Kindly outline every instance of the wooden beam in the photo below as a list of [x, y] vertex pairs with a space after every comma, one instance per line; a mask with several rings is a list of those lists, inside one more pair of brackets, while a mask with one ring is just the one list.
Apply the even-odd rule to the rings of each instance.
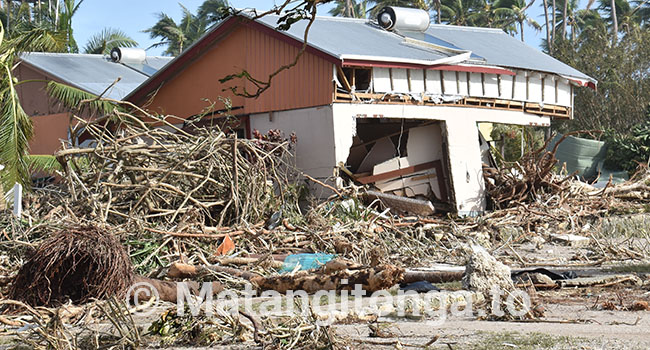
[[435, 161], [429, 162], [416, 165], [383, 173], [375, 175], [359, 178], [358, 181], [363, 184], [367, 184], [390, 179], [411, 174], [417, 172], [435, 168], [437, 163], [441, 163], [439, 159]]
[[344, 87], [346, 90], [351, 92], [352, 91], [351, 86], [346, 77], [341, 67], [337, 65], [337, 71], [343, 83]]

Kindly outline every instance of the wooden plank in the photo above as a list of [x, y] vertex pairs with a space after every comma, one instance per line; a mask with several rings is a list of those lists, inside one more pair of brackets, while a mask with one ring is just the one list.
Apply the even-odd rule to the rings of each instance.
[[[542, 108], [540, 103], [501, 100], [490, 98], [485, 98], [467, 97], [456, 101], [436, 103], [426, 96], [423, 101], [418, 101], [404, 100], [405, 96], [395, 96], [394, 100], [391, 95], [367, 93], [355, 93], [355, 96], [361, 99], [374, 99], [373, 104], [386, 104], [417, 105], [439, 105], [443, 106], [447, 105], [462, 106], [476, 108], [484, 108], [500, 110], [505, 110], [524, 111], [528, 113], [547, 116], [559, 117], [563, 118], [570, 117], [570, 108], [565, 106], [551, 105], [546, 105]], [[351, 94], [340, 93], [336, 94], [337, 101], [343, 102], [362, 103], [368, 103], [363, 101], [357, 100], [351, 101]]]
[[363, 177], [358, 179], [359, 183], [366, 184], [373, 183], [379, 181], [391, 179], [400, 176], [408, 175], [414, 173], [421, 171], [427, 170], [435, 167], [436, 163], [440, 163], [440, 159], [435, 161], [429, 162], [391, 171], [371, 176]]
[[345, 89], [348, 91], [352, 91], [351, 86], [346, 77], [341, 67], [337, 65], [337, 70], [338, 74], [342, 81]]
[[367, 191], [366, 196], [370, 199], [379, 199], [385, 206], [398, 211], [410, 213], [425, 216], [431, 215], [435, 213], [435, 209], [433, 205], [430, 201], [421, 200], [410, 198], [406, 198], [394, 195], [373, 191]]

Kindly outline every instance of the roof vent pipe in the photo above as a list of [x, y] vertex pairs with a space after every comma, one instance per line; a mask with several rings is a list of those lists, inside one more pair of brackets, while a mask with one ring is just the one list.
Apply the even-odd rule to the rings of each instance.
[[110, 54], [111, 58], [114, 62], [125, 63], [140, 64], [145, 62], [146, 58], [146, 50], [138, 48], [132, 48], [118, 47], [113, 49], [112, 49]]
[[377, 20], [379, 25], [385, 29], [393, 31], [395, 30], [400, 31], [415, 31], [422, 32], [426, 31], [430, 23], [429, 14], [424, 10], [412, 8], [396, 7], [385, 7], [378, 13]]

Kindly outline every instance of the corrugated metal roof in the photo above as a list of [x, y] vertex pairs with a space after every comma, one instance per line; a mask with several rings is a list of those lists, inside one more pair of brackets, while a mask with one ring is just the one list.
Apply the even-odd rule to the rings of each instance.
[[113, 62], [108, 56], [87, 54], [49, 53], [35, 53], [23, 53], [20, 58], [23, 62], [36, 68], [66, 83], [97, 95], [103, 93], [118, 77], [122, 79], [103, 96], [110, 98], [120, 100], [136, 88], [167, 63], [171, 61], [172, 57], [148, 57], [143, 64], [125, 64]]
[[[317, 17], [310, 29], [308, 40], [309, 44], [336, 57], [352, 55], [378, 56], [395, 59], [397, 61], [405, 59], [420, 59], [435, 60], [450, 55], [423, 45], [421, 48], [404, 41], [405, 37], [456, 50], [465, 50], [473, 52], [471, 59], [476, 64], [483, 64], [553, 73], [596, 82], [594, 79], [509, 35], [500, 29], [431, 24], [425, 33], [413, 32], [396, 33], [387, 31], [367, 20], [331, 17]], [[301, 21], [292, 25], [286, 34], [301, 41], [308, 21]], [[279, 16], [269, 15], [257, 20], [271, 27], [276, 27]]]
[[[407, 63], [417, 61], [417, 65], [474, 64], [531, 70], [556, 74], [569, 78], [577, 78], [583, 86], [588, 82], [595, 85], [596, 80], [526, 44], [498, 29], [453, 26], [445, 25], [433, 25], [424, 33], [398, 33], [386, 31], [369, 20], [318, 16], [312, 25], [308, 37], [309, 47], [342, 63], [346, 58], [352, 61], [364, 59], [368, 61], [379, 58], [384, 62]], [[195, 42], [165, 68], [160, 70], [126, 97], [127, 99], [140, 98], [189, 63], [194, 55], [199, 54], [211, 40], [216, 40], [234, 25], [245, 23], [240, 17], [251, 17], [243, 12], [240, 16], [233, 16], [212, 27], [205, 35]], [[307, 20], [294, 23], [288, 31], [277, 31], [293, 40], [302, 41]], [[275, 30], [279, 16], [275, 15], [268, 15], [256, 20], [256, 23]], [[467, 62], [452, 62], [462, 56], [466, 56]]]
[[446, 41], [457, 47], [470, 50], [475, 54], [484, 58], [490, 65], [531, 70], [554, 73], [589, 80], [595, 83], [594, 79], [566, 64], [526, 44], [520, 40], [509, 35], [500, 29], [490, 28], [463, 27], [458, 26], [431, 24], [426, 33], [441, 40]]
[[[366, 20], [331, 17], [317, 17], [310, 29], [308, 36], [308, 42], [313, 46], [329, 54], [338, 58], [351, 55], [383, 57], [398, 57], [402, 59], [434, 61], [454, 56], [449, 53], [424, 47], [420, 47], [404, 42], [403, 37], [393, 32], [386, 31]], [[294, 23], [289, 30], [284, 33], [298, 40], [302, 41], [304, 37], [304, 31], [309, 21], [304, 20]], [[275, 15], [269, 15], [258, 19], [262, 23], [275, 29], [279, 16]]]

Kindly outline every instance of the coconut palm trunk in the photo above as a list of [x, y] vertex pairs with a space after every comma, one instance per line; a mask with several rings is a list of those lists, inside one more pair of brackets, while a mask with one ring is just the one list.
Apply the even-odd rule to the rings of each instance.
[[569, 0], [564, 0], [564, 5], [562, 23], [562, 38], [565, 39], [566, 39], [567, 18], [568, 4]]
[[613, 33], [612, 34], [612, 38], [613, 44], [617, 44], [618, 26], [617, 16], [616, 9], [616, 5], [615, 0], [611, 0], [611, 9], [612, 23], [613, 27], [612, 28]]
[[543, 0], [544, 10], [545, 19], [546, 31], [546, 37], [549, 53], [552, 53], [552, 44], [550, 35], [550, 31], [548, 9], [548, 0]]
[[554, 44], [555, 41], [556, 35], [556, 13], [557, 9], [556, 4], [556, 0], [552, 0], [552, 25], [551, 40]]
[[345, 17], [352, 18], [354, 18], [354, 8], [352, 2], [352, 0], [346, 0], [345, 5]]

